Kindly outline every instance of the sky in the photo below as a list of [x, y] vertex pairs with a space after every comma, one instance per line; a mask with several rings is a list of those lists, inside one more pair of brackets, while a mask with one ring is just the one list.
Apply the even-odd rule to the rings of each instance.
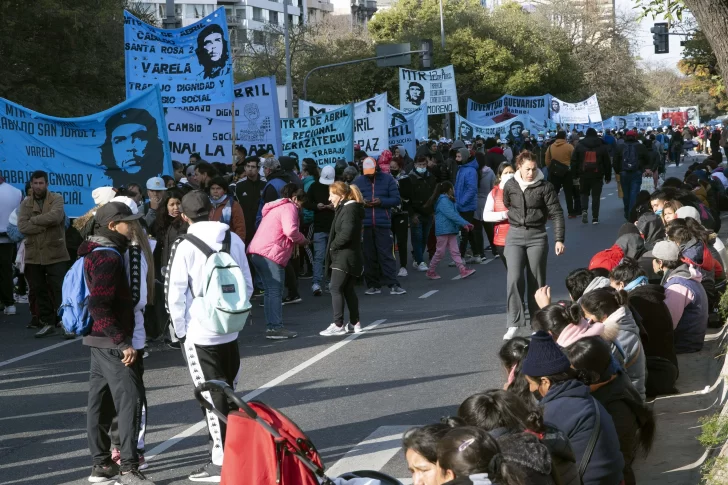
[[[681, 59], [681, 51], [680, 42], [684, 37], [670, 35], [670, 50], [669, 54], [655, 54], [654, 49], [652, 35], [650, 29], [655, 22], [664, 21], [659, 17], [654, 20], [650, 17], [640, 20], [640, 34], [637, 39], [637, 43], [639, 48], [638, 55], [642, 58], [643, 62], [651, 66], [655, 66], [676, 67], [677, 62]], [[635, 0], [616, 0], [616, 7], [618, 12], [622, 11], [626, 12], [632, 9], [636, 4]]]

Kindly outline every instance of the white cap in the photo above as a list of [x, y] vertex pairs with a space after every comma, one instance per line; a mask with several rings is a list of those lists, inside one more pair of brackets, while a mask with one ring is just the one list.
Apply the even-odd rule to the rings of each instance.
[[130, 198], [126, 196], [116, 196], [108, 202], [118, 202], [122, 203], [130, 208], [131, 211], [135, 216], [138, 212], [138, 206], [136, 202]]
[[116, 195], [116, 191], [113, 187], [109, 186], [99, 187], [92, 191], [92, 197], [96, 205], [102, 205], [107, 203], [113, 199]]
[[335, 169], [333, 165], [329, 165], [324, 167], [321, 171], [319, 182], [325, 185], [332, 185], [335, 180]]
[[160, 177], [153, 177], [147, 180], [146, 185], [147, 190], [162, 191], [166, 189], [164, 180]]

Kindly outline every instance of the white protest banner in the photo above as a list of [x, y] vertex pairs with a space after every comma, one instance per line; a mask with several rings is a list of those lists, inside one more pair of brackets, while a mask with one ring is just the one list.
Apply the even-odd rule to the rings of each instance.
[[[191, 153], [199, 153], [203, 159], [209, 162], [220, 162], [228, 164], [232, 162], [232, 137], [233, 103], [182, 108], [168, 108], [165, 116], [171, 153], [175, 155], [184, 155], [178, 159], [186, 160]], [[234, 85], [235, 104], [235, 144], [244, 146], [249, 154], [256, 153], [260, 155], [270, 152], [280, 155], [281, 140], [280, 121], [275, 76], [256, 79]]]
[[585, 124], [602, 121], [601, 114], [596, 93], [586, 100], [575, 103], [569, 103], [562, 101], [555, 97], [552, 97], [550, 103], [550, 118], [552, 122], [563, 124], [575, 124], [573, 123]]
[[659, 126], [660, 118], [660, 112], [656, 111], [649, 111], [645, 112], [637, 112], [622, 116], [613, 116], [616, 129], [621, 130], [627, 130], [635, 128], [640, 129], [654, 128]]
[[[354, 143], [359, 144], [362, 150], [371, 156], [377, 157], [383, 150], [388, 149], [388, 134], [387, 129], [388, 125], [387, 94], [386, 92], [354, 104]], [[343, 105], [329, 105], [313, 103], [305, 100], [299, 100], [299, 117], [305, 117], [340, 109]]]
[[471, 99], [468, 99], [467, 108], [467, 119], [471, 122], [481, 126], [486, 126], [503, 122], [520, 115], [528, 115], [544, 124], [548, 118], [549, 103], [550, 95], [524, 97], [508, 95], [505, 95], [497, 100], [489, 103], [478, 103]]
[[[417, 145], [416, 144], [416, 138], [414, 124], [414, 119], [410, 119], [403, 123], [389, 128], [389, 146], [403, 146], [409, 156], [414, 159], [415, 157]], [[401, 156], [405, 156], [402, 152]]]
[[458, 111], [457, 92], [453, 65], [428, 71], [419, 71], [401, 68], [399, 70], [399, 87], [400, 109], [408, 113], [417, 109], [426, 103], [429, 115], [447, 114]]
[[286, 154], [294, 151], [299, 159], [313, 158], [319, 166], [330, 165], [341, 159], [349, 161], [353, 160], [354, 135], [353, 131], [354, 119], [354, 108], [352, 103], [335, 110], [309, 117], [281, 120], [282, 152]]
[[428, 119], [427, 108], [427, 103], [423, 103], [421, 107], [409, 113], [401, 111], [391, 105], [388, 105], [389, 114], [390, 118], [389, 127], [394, 127], [404, 123], [411, 119], [414, 120], [414, 131], [416, 139], [421, 141], [429, 137]]
[[670, 108], [660, 107], [660, 120], [663, 125], [670, 124], [673, 126], [681, 126], [690, 125], [699, 126], [700, 122], [699, 111], [699, 106], [688, 106], [684, 107], [674, 107]]

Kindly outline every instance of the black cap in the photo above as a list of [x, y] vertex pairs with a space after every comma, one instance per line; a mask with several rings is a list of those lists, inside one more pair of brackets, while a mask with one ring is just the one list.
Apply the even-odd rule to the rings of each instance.
[[109, 202], [98, 209], [94, 217], [97, 224], [102, 227], [107, 227], [110, 222], [126, 222], [140, 219], [144, 215], [139, 212], [136, 214], [133, 213], [129, 206], [121, 202]]
[[181, 212], [191, 219], [195, 219], [209, 214], [212, 207], [209, 197], [206, 193], [200, 190], [195, 190], [185, 194], [181, 201]]

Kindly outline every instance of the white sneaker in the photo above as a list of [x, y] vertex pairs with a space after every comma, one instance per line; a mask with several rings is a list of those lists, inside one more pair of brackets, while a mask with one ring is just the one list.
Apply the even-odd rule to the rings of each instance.
[[381, 294], [381, 288], [369, 288], [366, 292], [365, 290], [365, 295], [370, 295]]
[[26, 295], [15, 295], [15, 303], [18, 304], [28, 304], [28, 296]]
[[314, 296], [321, 296], [322, 292], [321, 286], [317, 284], [313, 284], [312, 287], [312, 292]]
[[399, 268], [398, 277], [404, 277], [408, 276], [408, 272], [406, 268], [404, 267]]
[[349, 323], [345, 326], [346, 328], [347, 333], [353, 333], [358, 334], [363, 332], [360, 323], [353, 325]]
[[13, 305], [9, 305], [11, 306], [6, 306], [4, 309], [4, 314], [7, 315], [15, 315], [16, 313], [16, 307]]
[[503, 338], [503, 340], [509, 340], [515, 337], [518, 330], [518, 327], [508, 327], [508, 329], [506, 333]]
[[481, 257], [479, 256], [473, 256], [464, 261], [467, 264], [481, 264]]
[[429, 270], [429, 269], [428, 265], [424, 262], [421, 262], [418, 266], [418, 271], [423, 272], [425, 272]]
[[324, 336], [338, 336], [345, 335], [347, 332], [346, 326], [338, 327], [335, 323], [331, 323], [328, 328], [318, 334]]
[[417, 262], [415, 261], [413, 261], [412, 265], [415, 270], [419, 269], [419, 266]]

